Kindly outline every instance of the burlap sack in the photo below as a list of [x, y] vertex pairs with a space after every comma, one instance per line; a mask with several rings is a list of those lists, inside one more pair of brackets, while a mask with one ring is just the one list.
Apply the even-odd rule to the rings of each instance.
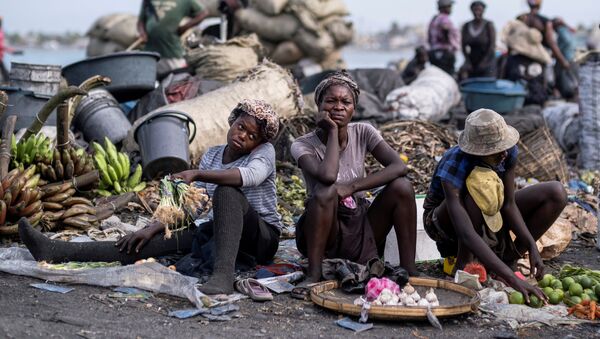
[[325, 59], [328, 55], [334, 51], [335, 45], [333, 39], [329, 33], [324, 30], [320, 30], [319, 34], [315, 35], [303, 28], [300, 28], [293, 39], [294, 43], [301, 49], [304, 54], [315, 59], [318, 61]]
[[352, 41], [354, 34], [353, 26], [352, 22], [346, 22], [343, 18], [336, 16], [325, 19], [321, 24], [331, 35], [335, 43], [336, 47], [344, 46]]
[[250, 35], [238, 37], [231, 39], [226, 42], [213, 45], [204, 46], [188, 51], [186, 58], [188, 65], [196, 68], [196, 74], [205, 79], [224, 81], [230, 81], [241, 75], [257, 65], [262, 57], [261, 45], [255, 33]]
[[271, 17], [266, 15], [255, 9], [248, 8], [239, 10], [236, 12], [235, 17], [242, 29], [258, 34], [261, 38], [275, 42], [290, 40], [298, 30], [299, 26], [299, 22], [294, 16], [287, 14], [283, 14]]
[[270, 59], [274, 62], [280, 65], [289, 65], [294, 64], [300, 61], [304, 56], [302, 52], [298, 46], [294, 42], [290, 41], [279, 43], [273, 52], [270, 56]]
[[546, 233], [537, 241], [537, 246], [542, 258], [547, 260], [559, 256], [566, 248], [569, 244], [572, 238], [572, 230], [573, 226], [571, 222], [567, 219], [559, 217]]
[[343, 0], [290, 0], [290, 4], [297, 4], [305, 6], [318, 19], [322, 19], [331, 16], [335, 15], [340, 16], [346, 16], [350, 14]]
[[336, 50], [326, 56], [325, 58], [321, 60], [320, 65], [323, 70], [337, 70], [346, 69], [347, 65], [343, 59], [342, 54], [340, 50]]
[[190, 145], [190, 154], [192, 161], [197, 161], [205, 151], [209, 147], [226, 143], [226, 135], [229, 128], [228, 121], [229, 114], [239, 101], [247, 98], [264, 100], [270, 103], [281, 117], [288, 117], [299, 113], [303, 105], [299, 89], [288, 71], [269, 61], [265, 61], [227, 86], [221, 88], [196, 98], [164, 106], [137, 120], [129, 132], [125, 145], [129, 151], [137, 149], [133, 136], [138, 126], [144, 122], [150, 114], [158, 111], [169, 110], [175, 110], [184, 112], [190, 115], [196, 123], [197, 131], [196, 137]]
[[92, 57], [104, 55], [113, 53], [125, 50], [127, 46], [124, 46], [113, 41], [100, 39], [95, 37], [90, 37], [86, 50], [86, 57]]
[[137, 25], [137, 16], [130, 14], [111, 14], [103, 16], [96, 20], [86, 34], [91, 38], [98, 38], [107, 41], [113, 41], [126, 47], [133, 43], [138, 38]]
[[288, 0], [251, 0], [249, 6], [249, 7], [254, 8], [265, 14], [272, 16], [275, 16], [280, 14], [288, 4]]

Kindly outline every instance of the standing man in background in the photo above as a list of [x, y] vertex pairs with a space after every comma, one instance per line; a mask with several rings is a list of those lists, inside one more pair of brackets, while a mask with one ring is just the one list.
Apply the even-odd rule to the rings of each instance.
[[454, 75], [456, 58], [455, 54], [460, 48], [460, 35], [458, 30], [449, 18], [452, 10], [453, 0], [437, 0], [439, 12], [431, 21], [428, 28], [429, 58], [430, 63], [442, 69], [451, 75]]
[[[158, 79], [162, 78], [176, 69], [185, 67], [184, 50], [180, 40], [180, 36], [189, 29], [197, 25], [209, 15], [196, 0], [143, 0], [138, 22], [138, 31], [142, 39], [146, 42], [145, 46], [145, 50], [159, 53], [161, 58], [157, 66]], [[180, 25], [182, 19], [187, 17], [191, 19], [184, 24]]]

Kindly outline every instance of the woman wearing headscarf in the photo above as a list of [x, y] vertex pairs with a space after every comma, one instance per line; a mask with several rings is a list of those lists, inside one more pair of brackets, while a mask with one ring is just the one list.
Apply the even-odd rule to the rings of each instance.
[[[318, 109], [316, 130], [299, 138], [292, 144], [291, 153], [302, 171], [306, 184], [308, 197], [305, 203], [305, 212], [297, 223], [296, 238], [298, 248], [308, 259], [308, 282], [320, 281], [322, 273], [322, 260], [326, 258], [342, 258], [363, 264], [383, 253], [387, 235], [393, 226], [397, 236], [401, 265], [410, 274], [416, 274], [415, 260], [416, 238], [416, 208], [413, 188], [406, 176], [408, 170], [396, 151], [389, 146], [373, 126], [363, 123], [350, 123], [357, 103], [360, 91], [356, 83], [346, 71], [332, 73], [317, 86], [315, 93], [315, 99]], [[375, 173], [365, 176], [365, 155], [370, 152], [385, 168]], [[379, 187], [384, 187], [371, 204], [365, 197], [365, 192]]]
[[459, 75], [461, 79], [476, 77], [489, 77], [494, 76], [496, 72], [495, 61], [495, 50], [496, 32], [493, 22], [487, 20], [482, 17], [486, 7], [485, 3], [481, 1], [474, 1], [470, 7], [474, 17], [474, 20], [467, 22], [462, 28], [461, 39], [462, 50], [466, 61], [462, 67]]
[[[277, 251], [281, 224], [281, 219], [276, 210], [275, 163], [275, 149], [268, 141], [276, 136], [279, 124], [277, 115], [269, 104], [260, 100], [242, 100], [231, 113], [229, 119], [230, 128], [227, 135], [227, 144], [209, 148], [202, 158], [198, 169], [185, 171], [174, 175], [188, 183], [195, 182], [206, 189], [212, 201], [213, 217], [210, 225], [215, 246], [213, 273], [208, 282], [199, 288], [205, 294], [232, 293], [236, 258], [241, 253], [253, 257], [259, 265], [269, 263]], [[102, 242], [72, 243], [48, 239], [22, 219], [19, 223], [19, 235], [36, 260], [52, 262], [79, 261], [118, 261], [124, 264], [130, 264], [140, 259], [189, 252], [202, 246], [196, 243], [193, 226], [168, 239], [163, 239], [164, 225], [156, 221], [143, 229], [128, 235], [116, 242]]]

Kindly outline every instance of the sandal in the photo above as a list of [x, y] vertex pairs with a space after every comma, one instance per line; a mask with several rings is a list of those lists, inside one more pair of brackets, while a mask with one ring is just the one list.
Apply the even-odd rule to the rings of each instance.
[[269, 290], [258, 282], [256, 279], [249, 278], [245, 279], [239, 280], [235, 282], [235, 289], [239, 292], [250, 297], [253, 301], [269, 301], [273, 300], [273, 296]]

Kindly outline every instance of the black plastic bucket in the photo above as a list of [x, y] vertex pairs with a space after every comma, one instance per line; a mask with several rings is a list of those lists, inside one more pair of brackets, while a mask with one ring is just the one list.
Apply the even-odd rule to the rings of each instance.
[[101, 88], [97, 88], [89, 91], [87, 96], [82, 99], [76, 111], [73, 123], [75, 128], [83, 132], [84, 138], [89, 142], [94, 141], [101, 141], [107, 136], [114, 145], [120, 142], [126, 137], [128, 132], [131, 127], [131, 124], [125, 115], [119, 104], [109, 92]]
[[[15, 127], [15, 131], [24, 128], [28, 128], [35, 119], [42, 107], [47, 103], [50, 98], [49, 96], [40, 95], [28, 90], [23, 90], [19, 88], [11, 87], [0, 87], [0, 90], [4, 91], [8, 96], [8, 105], [7, 109], [0, 120], [0, 126], [3, 126], [8, 116], [12, 115], [16, 115], [17, 119]], [[56, 114], [54, 110], [46, 121], [45, 126], [55, 126], [56, 122]]]
[[[160, 112], [156, 112], [149, 118], [138, 126], [134, 133], [134, 137], [140, 148], [144, 176], [151, 179], [157, 178], [170, 173], [176, 173], [189, 169], [189, 143], [194, 139], [196, 132], [196, 128], [195, 123], [189, 115], [183, 112], [170, 110]], [[190, 122], [193, 126], [193, 133], [190, 129]]]

